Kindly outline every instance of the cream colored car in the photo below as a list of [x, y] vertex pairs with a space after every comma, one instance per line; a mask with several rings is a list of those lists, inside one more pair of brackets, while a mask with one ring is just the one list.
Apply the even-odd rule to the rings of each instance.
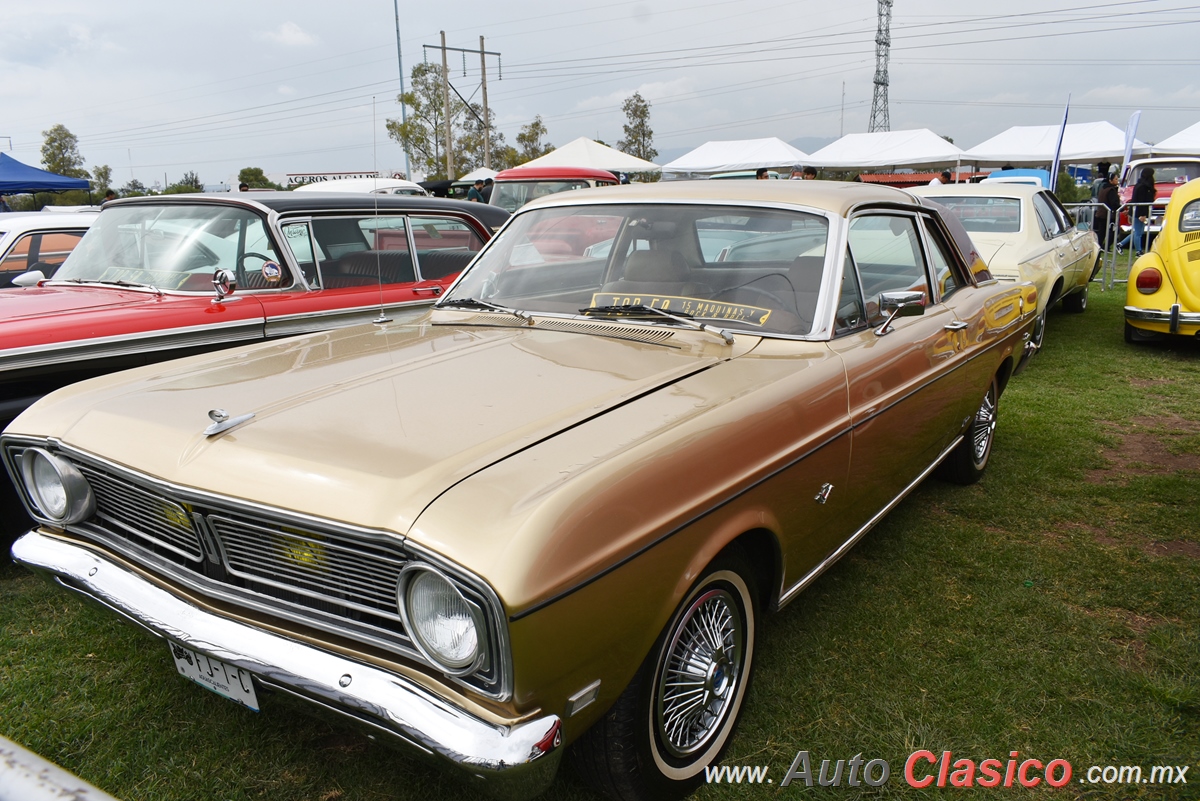
[[934, 470], [955, 483], [977, 482], [991, 459], [1000, 397], [1024, 354], [1037, 309], [1032, 285], [996, 281], [964, 255], [954, 220], [897, 189], [834, 182], [698, 181], [567, 191], [524, 205], [428, 313], [185, 359], [80, 383], [42, 399], [5, 430], [0, 449], [39, 525], [13, 546], [14, 559], [150, 630], [181, 674], [246, 707], [268, 711], [281, 695], [300, 697], [459, 772], [479, 792], [526, 798], [549, 788], [568, 744], [584, 777], [624, 801], [673, 799], [698, 787], [729, 744], [748, 693], [764, 614], [790, 603]]
[[1078, 313], [1086, 309], [1088, 284], [1099, 268], [1099, 245], [1093, 232], [1078, 228], [1070, 214], [1050, 191], [1035, 186], [1001, 183], [982, 183], [918, 187], [909, 191], [949, 208], [959, 219], [978, 248], [991, 273], [1001, 281], [1029, 281], [1038, 288], [1038, 320], [1033, 337], [1034, 344], [1040, 347], [1043, 342], [1048, 309], [1061, 299], [1064, 311]]

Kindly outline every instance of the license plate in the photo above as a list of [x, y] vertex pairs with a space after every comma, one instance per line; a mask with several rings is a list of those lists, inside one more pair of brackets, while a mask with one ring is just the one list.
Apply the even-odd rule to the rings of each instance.
[[202, 686], [222, 696], [257, 712], [259, 708], [251, 676], [248, 671], [225, 663], [175, 643], [169, 643], [171, 653], [180, 674]]

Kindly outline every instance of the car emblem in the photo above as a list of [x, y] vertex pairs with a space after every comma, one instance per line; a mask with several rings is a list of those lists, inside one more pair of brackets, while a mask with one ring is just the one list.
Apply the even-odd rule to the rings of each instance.
[[256, 414], [250, 413], [235, 417], [231, 417], [228, 412], [223, 409], [213, 409], [208, 412], [209, 418], [214, 422], [204, 430], [204, 435], [210, 437], [228, 430], [236, 426], [253, 418]]
[[267, 261], [262, 264], [261, 271], [264, 279], [269, 283], [274, 283], [279, 282], [282, 276], [282, 270], [279, 264], [271, 261]]

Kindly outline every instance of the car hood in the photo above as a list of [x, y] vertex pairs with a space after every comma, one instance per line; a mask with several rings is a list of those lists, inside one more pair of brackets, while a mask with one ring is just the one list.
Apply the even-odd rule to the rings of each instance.
[[[8, 432], [57, 437], [67, 444], [176, 484], [322, 517], [405, 534], [425, 506], [458, 481], [537, 442], [754, 346], [758, 338], [742, 336], [732, 348], [706, 333], [673, 329], [666, 344], [528, 327], [478, 327], [434, 324], [428, 319], [404, 326], [363, 326], [197, 357], [93, 379], [56, 392], [31, 407], [9, 427]], [[253, 413], [253, 419], [216, 436], [204, 436], [213, 408], [235, 416]], [[643, 329], [661, 337], [663, 328]]]
[[116, 288], [79, 286], [42, 286], [38, 287], [0, 289], [0, 319], [44, 318], [50, 315], [64, 314], [130, 305], [154, 300], [157, 296], [151, 293], [129, 291]]

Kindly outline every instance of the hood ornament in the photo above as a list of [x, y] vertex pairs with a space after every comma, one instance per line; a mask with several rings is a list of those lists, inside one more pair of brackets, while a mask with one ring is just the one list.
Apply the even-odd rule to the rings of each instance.
[[203, 431], [205, 436], [210, 437], [228, 430], [255, 417], [255, 413], [250, 413], [234, 417], [231, 417], [228, 412], [223, 409], [213, 409], [208, 412], [208, 417], [214, 422]]

